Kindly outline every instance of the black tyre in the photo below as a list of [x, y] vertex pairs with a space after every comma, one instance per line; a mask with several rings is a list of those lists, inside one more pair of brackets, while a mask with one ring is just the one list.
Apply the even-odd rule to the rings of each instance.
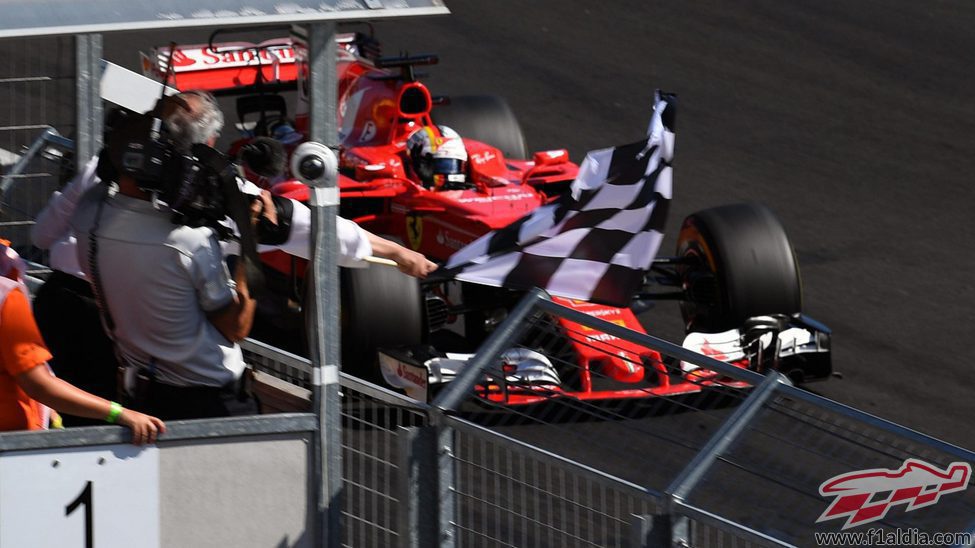
[[378, 364], [377, 348], [421, 344], [424, 338], [424, 322], [421, 292], [417, 280], [402, 273], [396, 268], [374, 265], [367, 268], [341, 269], [342, 343], [342, 367], [344, 371], [366, 380], [375, 381], [381, 380]]
[[500, 149], [506, 158], [521, 159], [527, 158], [528, 152], [522, 130], [514, 114], [503, 98], [489, 95], [451, 97], [449, 103], [435, 106], [431, 116], [436, 124], [448, 126], [458, 132], [462, 137], [480, 141]]
[[802, 304], [801, 278], [793, 249], [781, 224], [770, 210], [759, 204], [745, 203], [717, 207], [694, 213], [684, 220], [678, 237], [677, 254], [687, 262], [678, 269], [687, 298], [680, 305], [687, 331], [714, 332], [740, 327], [747, 318], [767, 314], [790, 314], [800, 312]]

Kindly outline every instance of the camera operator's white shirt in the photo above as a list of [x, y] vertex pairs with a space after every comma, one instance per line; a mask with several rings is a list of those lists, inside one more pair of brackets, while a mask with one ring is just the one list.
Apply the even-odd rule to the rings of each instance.
[[96, 172], [99, 157], [95, 156], [61, 191], [56, 191], [39, 214], [31, 228], [31, 241], [37, 248], [49, 250], [49, 266], [54, 269], [81, 278], [85, 278], [76, 257], [76, 240], [69, 223], [72, 215], [81, 196], [99, 181]]
[[[223, 386], [237, 380], [245, 367], [240, 346], [225, 339], [206, 316], [230, 304], [236, 294], [219, 243], [212, 229], [205, 227], [194, 228], [172, 224], [169, 212], [156, 210], [150, 202], [116, 194], [104, 200], [96, 232], [98, 248], [98, 274], [105, 301], [115, 325], [113, 334], [120, 353], [128, 365], [155, 370], [158, 381], [177, 386]], [[71, 222], [78, 239], [78, 259], [87, 278], [93, 279], [87, 259], [90, 229], [94, 225], [98, 207], [106, 189], [99, 187], [83, 195]]]

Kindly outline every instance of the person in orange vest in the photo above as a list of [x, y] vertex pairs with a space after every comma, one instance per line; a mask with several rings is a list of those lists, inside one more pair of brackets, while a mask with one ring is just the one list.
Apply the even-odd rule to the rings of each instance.
[[18, 255], [4, 242], [0, 242], [0, 431], [42, 429], [47, 427], [49, 408], [81, 417], [102, 418], [108, 423], [128, 426], [132, 431], [133, 444], [154, 443], [158, 435], [165, 432], [165, 425], [160, 419], [127, 409], [116, 403], [88, 393], [53, 375], [47, 364], [52, 356], [45, 346], [32, 314], [26, 288], [22, 280], [25, 265]]

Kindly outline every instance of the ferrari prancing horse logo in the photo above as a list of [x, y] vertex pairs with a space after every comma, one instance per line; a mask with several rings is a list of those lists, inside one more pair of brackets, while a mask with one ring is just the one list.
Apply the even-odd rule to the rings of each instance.
[[418, 215], [406, 215], [406, 224], [408, 240], [413, 250], [419, 250], [422, 241], [423, 225], [422, 217]]

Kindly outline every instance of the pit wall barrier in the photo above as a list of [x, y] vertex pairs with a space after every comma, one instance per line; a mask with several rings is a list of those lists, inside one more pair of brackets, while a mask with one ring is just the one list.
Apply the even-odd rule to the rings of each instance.
[[40, 432], [0, 433], [0, 547], [46, 546], [71, 547], [142, 546], [257, 546], [300, 547], [315, 546], [312, 523], [311, 439], [318, 422], [313, 414], [281, 414], [202, 421], [170, 421], [167, 434], [155, 446], [137, 447], [129, 444], [129, 430], [119, 427], [92, 427]]

